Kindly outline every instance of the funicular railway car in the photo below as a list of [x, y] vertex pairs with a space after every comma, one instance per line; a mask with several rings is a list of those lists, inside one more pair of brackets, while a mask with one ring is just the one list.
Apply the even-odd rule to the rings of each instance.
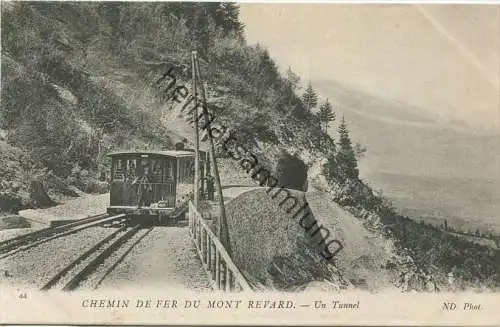
[[[108, 213], [125, 213], [143, 216], [155, 216], [163, 219], [189, 198], [189, 194], [193, 192], [195, 157], [194, 151], [182, 150], [184, 151], [171, 151], [125, 151], [109, 153], [108, 155], [111, 159], [110, 190], [110, 204], [107, 209]], [[200, 151], [200, 170], [202, 179], [206, 161], [206, 152]]]

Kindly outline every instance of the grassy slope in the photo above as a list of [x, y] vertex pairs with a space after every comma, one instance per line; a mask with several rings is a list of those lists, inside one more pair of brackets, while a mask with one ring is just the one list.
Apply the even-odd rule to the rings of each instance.
[[[98, 170], [104, 170], [107, 163], [104, 154], [114, 148], [159, 147], [171, 147], [172, 143], [158, 122], [160, 117], [155, 114], [160, 104], [148, 90], [138, 73], [120, 65], [114, 60], [107, 42], [97, 35], [91, 36], [91, 32], [98, 26], [105, 27], [86, 5], [77, 6], [54, 4], [25, 3], [2, 6], [2, 88], [1, 127], [7, 130], [7, 142], [26, 157], [23, 161], [32, 163], [30, 167], [18, 164], [11, 157], [12, 149], [4, 146], [0, 149], [7, 163], [2, 165], [3, 189], [25, 202], [23, 191], [27, 191], [36, 171], [37, 177], [47, 181], [47, 176], [57, 176], [58, 181], [47, 186], [51, 194], [64, 193], [67, 183], [72, 183], [86, 191], [94, 189]], [[76, 166], [89, 178], [83, 181], [65, 180]], [[3, 210], [11, 210], [8, 206], [3, 206]]]

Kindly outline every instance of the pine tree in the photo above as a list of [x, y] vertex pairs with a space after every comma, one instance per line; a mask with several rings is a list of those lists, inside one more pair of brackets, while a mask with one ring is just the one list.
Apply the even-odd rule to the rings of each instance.
[[326, 133], [328, 131], [327, 130], [329, 122], [333, 121], [337, 118], [333, 110], [333, 105], [329, 102], [328, 98], [320, 107], [317, 115], [321, 123], [324, 123], [324, 129]]
[[352, 146], [347, 127], [347, 124], [343, 116], [341, 122], [338, 128], [339, 137], [338, 148], [338, 153], [336, 159], [339, 171], [339, 175], [343, 178], [349, 178], [354, 179], [358, 178], [359, 174], [355, 152]]
[[300, 78], [297, 74], [292, 71], [290, 66], [289, 66], [286, 72], [286, 79], [292, 90], [295, 90], [300, 82]]
[[317, 105], [318, 97], [312, 86], [311, 81], [310, 83], [309, 81], [308, 86], [303, 95], [302, 98], [303, 103], [307, 110], [307, 111], [311, 111], [311, 109], [316, 107]]
[[327, 161], [323, 166], [323, 173], [328, 181], [330, 182], [334, 180], [338, 177], [338, 173], [337, 160], [334, 154], [332, 154], [327, 157]]
[[237, 4], [228, 2], [209, 2], [205, 3], [195, 2], [169, 2], [166, 6], [164, 14], [169, 15], [171, 14], [184, 19], [191, 33], [191, 38], [198, 51], [202, 53], [206, 52], [212, 40], [214, 31], [219, 30], [225, 35], [234, 35], [239, 38], [243, 37], [244, 24], [239, 21], [239, 7]]
[[236, 33], [236, 35], [241, 36], [243, 35], [244, 24], [241, 23], [239, 19], [239, 7], [237, 4], [229, 2], [222, 2], [217, 4], [219, 5], [218, 12], [222, 18], [222, 22], [220, 24], [223, 28], [226, 33]]
[[212, 18], [217, 27], [221, 27], [225, 35], [232, 34], [240, 37], [243, 36], [243, 32], [244, 26], [239, 20], [239, 7], [237, 4], [229, 2], [209, 2], [204, 4], [208, 9], [208, 13]]

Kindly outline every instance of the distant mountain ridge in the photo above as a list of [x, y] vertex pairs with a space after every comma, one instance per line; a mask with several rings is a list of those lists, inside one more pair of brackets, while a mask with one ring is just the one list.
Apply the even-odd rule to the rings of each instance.
[[472, 127], [466, 121], [456, 118], [445, 117], [437, 113], [432, 112], [423, 108], [402, 102], [397, 100], [387, 99], [333, 80], [321, 80], [316, 81], [317, 87], [325, 97], [329, 98], [343, 110], [353, 111], [368, 118], [389, 123], [405, 125], [426, 128], [450, 129], [469, 134], [488, 135], [500, 135], [500, 131], [490, 130], [486, 130]]
[[[329, 81], [324, 83], [318, 82], [318, 88], [324, 96], [329, 98], [333, 105], [338, 116], [345, 115], [352, 133], [354, 140], [368, 146], [368, 151], [361, 164], [367, 166], [360, 172], [392, 172], [432, 176], [492, 178], [496, 179], [500, 178], [500, 154], [500, 134], [492, 134], [482, 135], [458, 122], [440, 122], [436, 116], [415, 107], [383, 99], [338, 83]], [[333, 136], [335, 126], [331, 126], [329, 132]]]
[[[429, 221], [440, 218], [435, 224], [441, 223], [446, 219], [454, 221], [458, 227], [500, 231], [500, 145], [500, 135], [481, 135], [460, 121], [452, 122], [441, 121], [439, 117], [420, 108], [381, 98], [334, 81], [319, 81], [318, 88], [333, 104], [338, 116], [345, 115], [354, 139], [367, 147], [366, 155], [360, 161], [360, 175], [375, 189], [382, 189], [400, 211], [414, 218]], [[332, 125], [329, 131], [334, 136], [335, 130]]]

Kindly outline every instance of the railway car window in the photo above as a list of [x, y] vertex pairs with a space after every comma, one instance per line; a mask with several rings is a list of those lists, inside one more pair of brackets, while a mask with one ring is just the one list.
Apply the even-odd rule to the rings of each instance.
[[153, 170], [153, 182], [158, 183], [162, 183], [162, 172], [160, 160], [156, 160], [154, 161]]
[[172, 180], [174, 176], [173, 175], [173, 168], [174, 166], [172, 161], [168, 160], [167, 159], [164, 163], [164, 180]]
[[138, 172], [140, 176], [142, 176], [146, 170], [145, 167], [148, 167], [147, 169], [149, 169], [149, 164], [149, 160], [145, 158], [141, 158], [139, 162], [140, 162], [139, 170]]
[[136, 167], [136, 160], [134, 159], [131, 159], [127, 160], [128, 165], [127, 172], [127, 178], [129, 181], [133, 181], [136, 177], [137, 176]]
[[124, 163], [122, 159], [118, 159], [115, 161], [114, 174], [114, 180], [123, 180], [125, 175], [124, 174]]

